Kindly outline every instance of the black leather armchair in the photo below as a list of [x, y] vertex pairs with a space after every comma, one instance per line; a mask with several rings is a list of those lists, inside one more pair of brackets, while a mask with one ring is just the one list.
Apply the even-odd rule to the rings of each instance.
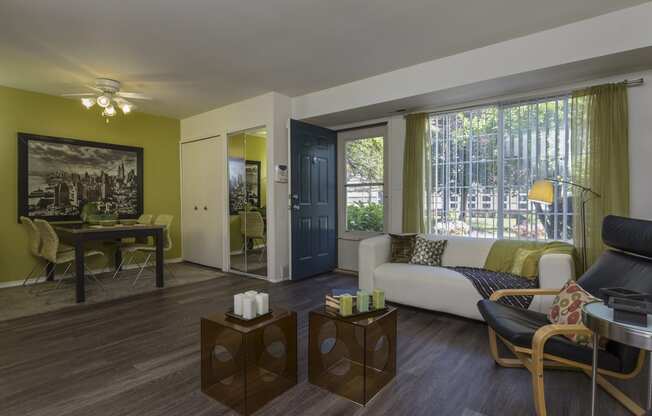
[[[580, 369], [590, 376], [592, 360], [592, 349], [574, 343], [561, 335], [571, 333], [591, 333], [582, 325], [558, 325], [550, 324], [545, 314], [497, 303], [498, 298], [509, 295], [555, 295], [560, 288], [545, 289], [503, 290], [495, 292], [489, 300], [481, 300], [477, 305], [488, 326], [491, 355], [498, 365], [509, 367], [525, 367], [531, 372], [535, 407], [538, 416], [546, 415], [543, 375], [544, 368], [558, 368]], [[608, 215], [603, 221], [602, 240], [608, 248], [594, 264], [578, 280], [579, 285], [594, 296], [600, 298], [602, 287], [623, 287], [652, 294], [652, 222]], [[608, 376], [620, 379], [634, 378], [641, 371], [644, 361], [644, 352], [632, 347], [609, 341], [604, 350], [600, 350], [598, 358], [599, 370], [598, 384], [636, 415], [645, 413], [640, 407], [603, 377]], [[506, 358], [499, 355], [497, 342], [499, 338], [517, 358]]]

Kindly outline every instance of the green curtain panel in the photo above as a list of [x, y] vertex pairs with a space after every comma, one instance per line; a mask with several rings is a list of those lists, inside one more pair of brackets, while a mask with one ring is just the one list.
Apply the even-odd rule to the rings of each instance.
[[[573, 92], [572, 100], [571, 134], [572, 170], [573, 181], [588, 187], [599, 193], [601, 197], [588, 196], [589, 200], [586, 205], [586, 241], [587, 255], [586, 264], [590, 267], [604, 250], [601, 238], [602, 219], [609, 214], [629, 216], [629, 170], [627, 86], [621, 83], [596, 86]], [[582, 228], [580, 212], [582, 203], [578, 192], [573, 203], [574, 213], [574, 240], [581, 254]]]
[[403, 216], [402, 220], [403, 232], [421, 233], [426, 232], [424, 206], [427, 169], [427, 159], [429, 154], [428, 117], [427, 113], [410, 114], [406, 118], [406, 135], [404, 152], [403, 175]]

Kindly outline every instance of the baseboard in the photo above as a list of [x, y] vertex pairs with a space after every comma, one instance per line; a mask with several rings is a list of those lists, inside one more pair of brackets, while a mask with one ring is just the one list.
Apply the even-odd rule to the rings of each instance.
[[[4, 282], [0, 282], [0, 289], [5, 288], [20, 286], [22, 285], [24, 279], [12, 281]], [[170, 259], [166, 259], [165, 262], [167, 264], [182, 263], [184, 259], [180, 258], [172, 258]], [[138, 268], [139, 266], [135, 264], [131, 264], [129, 265], [123, 266], [123, 270], [129, 270]], [[104, 273], [113, 272], [115, 269], [111, 267], [107, 267], [99, 270], [100, 273]], [[65, 279], [72, 278], [73, 274], [70, 272], [62, 276], [60, 275], [56, 276], [60, 279]], [[42, 279], [46, 276], [42, 275], [38, 279]], [[34, 279], [35, 278], [31, 278], [30, 281]], [[97, 270], [93, 270], [94, 272]]]
[[334, 271], [334, 272], [344, 274], [356, 276], [358, 276], [359, 272], [354, 270], [350, 270], [346, 269], [336, 268]]

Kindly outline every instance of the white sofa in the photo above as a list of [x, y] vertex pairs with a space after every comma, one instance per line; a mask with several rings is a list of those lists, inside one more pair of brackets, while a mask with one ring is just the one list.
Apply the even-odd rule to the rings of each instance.
[[[359, 288], [369, 291], [378, 288], [383, 289], [387, 300], [401, 304], [453, 314], [478, 320], [483, 320], [476, 307], [477, 302], [482, 298], [471, 282], [464, 275], [444, 267], [436, 267], [397, 263], [390, 263], [390, 238], [387, 234], [363, 240], [359, 246]], [[451, 236], [425, 236], [429, 239], [444, 239], [448, 240], [442, 261], [443, 266], [483, 267], [494, 240]], [[541, 257], [539, 263], [539, 284], [541, 288], [561, 288], [574, 274], [574, 266], [572, 257], [564, 254], [546, 254]], [[546, 313], [554, 298], [537, 296], [530, 305], [530, 309]]]

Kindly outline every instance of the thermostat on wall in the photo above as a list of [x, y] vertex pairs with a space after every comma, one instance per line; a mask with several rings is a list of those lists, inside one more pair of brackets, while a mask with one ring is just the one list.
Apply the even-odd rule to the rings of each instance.
[[275, 181], [278, 183], [287, 183], [288, 181], [288, 172], [287, 165], [276, 165], [275, 170]]

